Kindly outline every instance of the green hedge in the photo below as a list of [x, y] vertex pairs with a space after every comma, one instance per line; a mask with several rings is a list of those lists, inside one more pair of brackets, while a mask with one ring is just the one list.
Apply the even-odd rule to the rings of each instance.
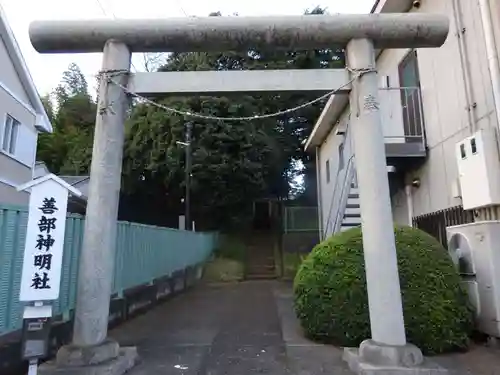
[[[395, 227], [395, 234], [406, 331], [408, 341], [418, 346], [427, 354], [434, 354], [467, 347], [473, 326], [473, 317], [471, 308], [466, 295], [459, 283], [460, 279], [446, 251], [437, 240], [420, 230], [408, 227]], [[370, 338], [370, 331], [361, 229], [353, 228], [332, 237], [317, 245], [302, 264], [294, 281], [295, 311], [306, 333], [310, 338], [343, 346], [357, 346], [365, 339]]]

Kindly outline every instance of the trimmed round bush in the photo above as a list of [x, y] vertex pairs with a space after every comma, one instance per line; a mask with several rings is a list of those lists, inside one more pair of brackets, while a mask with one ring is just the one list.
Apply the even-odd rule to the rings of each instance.
[[[465, 291], [460, 287], [460, 278], [447, 252], [437, 240], [423, 231], [414, 228], [395, 226], [395, 235], [407, 341], [416, 345], [426, 354], [434, 354], [466, 348], [473, 328], [473, 313]], [[301, 265], [294, 281], [295, 311], [307, 336], [313, 339], [342, 346], [358, 346], [364, 340], [371, 337], [361, 231], [358, 227], [337, 234], [317, 245]]]

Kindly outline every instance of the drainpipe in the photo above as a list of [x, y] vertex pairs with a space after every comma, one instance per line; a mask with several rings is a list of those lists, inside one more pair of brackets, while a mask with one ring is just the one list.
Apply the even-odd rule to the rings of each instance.
[[411, 228], [413, 225], [414, 208], [413, 201], [412, 188], [413, 188], [411, 184], [409, 184], [405, 186], [405, 192], [407, 205], [408, 219], [408, 224]]
[[496, 46], [490, 5], [489, 0], [480, 0], [478, 1], [480, 9], [483, 28], [486, 49], [488, 61], [490, 77], [492, 84], [496, 116], [497, 116], [497, 127], [500, 127], [500, 70], [498, 58], [498, 54]]
[[452, 4], [456, 28], [456, 33], [458, 40], [459, 55], [464, 86], [469, 127], [472, 134], [475, 130], [475, 117], [474, 108], [477, 106], [473, 99], [473, 94], [471, 82], [472, 82], [470, 68], [467, 58], [468, 55], [467, 46], [465, 42], [465, 33], [466, 31], [464, 26], [462, 12], [460, 7], [459, 0], [452, 0]]
[[321, 242], [323, 239], [323, 211], [322, 200], [321, 177], [321, 168], [319, 155], [320, 147], [317, 146], [315, 150], [316, 166], [316, 171], [317, 193], [318, 216], [319, 225], [318, 226], [319, 234], [319, 238]]

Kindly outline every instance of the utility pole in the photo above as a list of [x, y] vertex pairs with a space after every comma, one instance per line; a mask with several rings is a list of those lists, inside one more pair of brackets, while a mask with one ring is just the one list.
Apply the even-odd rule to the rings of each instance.
[[191, 162], [192, 154], [191, 156], [192, 148], [191, 142], [192, 128], [192, 123], [187, 121], [186, 126], [186, 132], [185, 136], [186, 148], [185, 146], [186, 154], [185, 177], [185, 212], [186, 230], [191, 230], [191, 224], [190, 201], [190, 196], [191, 174]]

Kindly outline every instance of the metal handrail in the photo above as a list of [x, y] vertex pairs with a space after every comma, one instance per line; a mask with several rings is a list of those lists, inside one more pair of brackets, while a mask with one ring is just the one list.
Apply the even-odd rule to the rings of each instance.
[[[400, 105], [402, 112], [397, 111], [399, 117], [403, 127], [402, 134], [394, 135], [395, 134], [386, 135], [384, 130], [384, 139], [405, 139], [406, 142], [416, 143], [421, 142], [424, 149], [426, 145], [425, 134], [425, 124], [422, 100], [422, 93], [420, 87], [396, 87], [380, 88], [379, 91], [394, 92], [398, 92], [402, 94], [395, 96], [391, 95], [387, 96], [382, 96], [381, 101], [389, 100], [386, 108], [395, 108]], [[322, 233], [324, 239], [329, 229], [333, 227], [333, 233], [336, 233], [340, 228], [347, 204], [348, 196], [350, 189], [346, 189], [352, 182], [355, 175], [354, 153], [350, 158], [347, 164], [344, 178], [339, 180], [340, 173], [345, 169], [338, 170], [328, 212], [328, 217]], [[347, 128], [346, 143], [349, 136], [349, 128]], [[334, 214], [333, 207], [339, 207]], [[334, 220], [332, 220], [332, 215], [336, 215]]]
[[[353, 160], [355, 155], [353, 154], [350, 158], [348, 162], [346, 175], [344, 181], [340, 197], [340, 202], [333, 228], [333, 232], [336, 233], [340, 230], [340, 226], [342, 221], [339, 222], [339, 217], [343, 218], [346, 208], [351, 185], [354, 175], [355, 167], [354, 169], [354, 164]], [[347, 195], [345, 190], [346, 186], [350, 186], [347, 191]]]
[[[344, 179], [339, 179], [340, 173], [343, 169], [338, 169], [335, 179], [335, 186], [333, 190], [332, 195], [330, 202], [330, 206], [328, 211], [328, 215], [325, 227], [322, 233], [323, 238], [325, 237], [327, 232], [330, 227], [333, 208], [335, 202], [338, 202], [337, 206], [340, 210], [342, 206], [344, 192], [346, 180], [348, 177], [354, 156], [354, 154], [352, 154], [346, 166], [346, 170]], [[346, 130], [345, 144], [350, 142], [350, 132], [349, 125], [347, 125]], [[337, 215], [335, 219], [334, 226], [334, 233], [337, 222], [338, 218], [338, 209], [337, 211]], [[339, 184], [342, 183], [342, 188], [339, 196]], [[352, 182], [352, 175], [350, 179]]]
[[329, 227], [332, 210], [334, 203], [336, 195], [338, 184], [340, 180], [339, 181], [340, 170], [341, 172], [340, 168], [337, 172], [335, 180], [335, 186], [333, 190], [332, 195], [330, 202], [330, 206], [329, 208], [328, 215], [325, 227], [322, 234], [323, 239], [325, 237]]

